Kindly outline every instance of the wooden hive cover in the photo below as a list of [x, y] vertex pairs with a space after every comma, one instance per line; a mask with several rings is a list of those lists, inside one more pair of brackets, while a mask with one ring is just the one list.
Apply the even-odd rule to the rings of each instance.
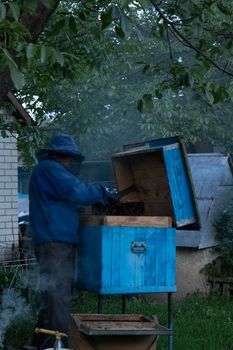
[[186, 158], [186, 152], [183, 144], [178, 137], [156, 140], [137, 144], [124, 146], [124, 152], [113, 155], [112, 160], [113, 170], [121, 202], [144, 202], [144, 215], [149, 216], [171, 216], [173, 219], [173, 227], [183, 227], [193, 229], [199, 229], [199, 218], [191, 176]]

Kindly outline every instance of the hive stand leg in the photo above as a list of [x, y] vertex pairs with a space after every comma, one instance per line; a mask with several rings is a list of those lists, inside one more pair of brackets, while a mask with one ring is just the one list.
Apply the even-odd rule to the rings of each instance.
[[[173, 319], [172, 310], [173, 312], [172, 307], [172, 294], [170, 291], [168, 294], [168, 329], [172, 331], [173, 329]], [[169, 335], [168, 338], [168, 350], [172, 350], [172, 335]]]
[[103, 312], [103, 299], [102, 295], [98, 295], [98, 314], [102, 314]]
[[126, 312], [126, 296], [124, 293], [122, 296], [122, 314], [125, 314]]

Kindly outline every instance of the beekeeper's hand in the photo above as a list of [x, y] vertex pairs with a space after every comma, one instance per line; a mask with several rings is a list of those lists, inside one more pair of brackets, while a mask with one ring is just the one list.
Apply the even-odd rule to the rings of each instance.
[[118, 202], [119, 200], [119, 198], [117, 190], [115, 188], [111, 188], [107, 186], [105, 186], [105, 188], [107, 195], [107, 201], [109, 204], [113, 204]]

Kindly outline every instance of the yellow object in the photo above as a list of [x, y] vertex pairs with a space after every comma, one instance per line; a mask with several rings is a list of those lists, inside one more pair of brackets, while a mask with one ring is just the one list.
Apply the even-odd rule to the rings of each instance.
[[36, 334], [40, 333], [54, 335], [56, 339], [56, 340], [60, 340], [63, 337], [68, 337], [68, 335], [64, 333], [60, 333], [59, 331], [55, 331], [41, 328], [36, 328], [35, 331], [35, 333], [38, 333]]

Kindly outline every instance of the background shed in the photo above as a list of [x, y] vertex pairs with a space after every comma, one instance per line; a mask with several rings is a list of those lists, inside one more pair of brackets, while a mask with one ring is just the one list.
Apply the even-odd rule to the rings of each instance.
[[233, 185], [232, 166], [230, 157], [227, 155], [217, 154], [211, 153], [213, 154], [189, 154], [188, 158], [194, 185], [201, 221], [201, 227], [200, 231], [195, 231], [177, 230], [177, 247], [185, 247], [201, 249], [218, 245], [220, 243], [216, 238], [216, 233], [217, 233], [213, 224], [217, 217], [220, 213], [224, 206], [231, 203], [233, 199]]
[[206, 276], [199, 272], [204, 266], [216, 258], [216, 253], [211, 248], [223, 243], [216, 239], [216, 230], [214, 226], [215, 221], [221, 213], [225, 206], [231, 203], [233, 198], [233, 186], [232, 165], [230, 157], [228, 155], [210, 153], [206, 154], [189, 154], [188, 158], [194, 185], [200, 215], [201, 227], [200, 231], [193, 231], [177, 230], [176, 238], [177, 252], [177, 298], [181, 298], [197, 291], [209, 293], [209, 285]]

